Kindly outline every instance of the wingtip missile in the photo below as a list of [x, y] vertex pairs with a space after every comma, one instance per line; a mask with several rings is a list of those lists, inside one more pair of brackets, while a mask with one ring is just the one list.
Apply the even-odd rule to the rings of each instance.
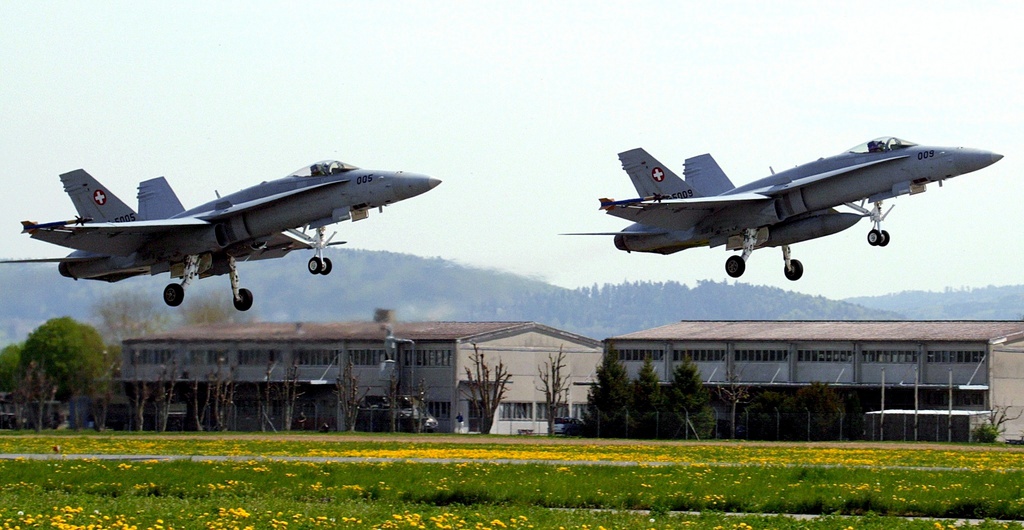
[[30, 233], [36, 230], [42, 229], [61, 228], [71, 225], [76, 225], [81, 226], [88, 222], [92, 222], [92, 218], [77, 216], [75, 219], [44, 223], [37, 223], [33, 221], [22, 221], [23, 230], [22, 233]]

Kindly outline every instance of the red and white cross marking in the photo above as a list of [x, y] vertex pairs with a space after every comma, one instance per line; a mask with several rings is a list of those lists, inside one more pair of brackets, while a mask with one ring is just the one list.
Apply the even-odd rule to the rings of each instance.
[[659, 167], [655, 167], [652, 171], [651, 175], [653, 180], [657, 182], [661, 182], [665, 179], [665, 174], [663, 170]]
[[102, 206], [106, 203], [107, 197], [105, 193], [101, 189], [97, 189], [93, 194], [93, 200], [97, 205]]

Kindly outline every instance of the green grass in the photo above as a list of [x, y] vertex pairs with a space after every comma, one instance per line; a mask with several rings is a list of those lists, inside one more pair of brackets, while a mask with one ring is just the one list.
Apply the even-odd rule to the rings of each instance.
[[[613, 447], [558, 443], [550, 445], [510, 444], [508, 438], [486, 443], [427, 443], [396, 437], [382, 443], [344, 437], [314, 437], [284, 441], [232, 436], [50, 436], [0, 435], [0, 453], [53, 452], [52, 445], [81, 447], [97, 454], [97, 447], [137, 454], [281, 454], [288, 451], [314, 456], [322, 453], [428, 455], [431, 459], [447, 453], [476, 456], [455, 463], [389, 462], [303, 462], [245, 458], [228, 461], [117, 461], [62, 458], [0, 461], [0, 527], [183, 528], [412, 528], [684, 528], [841, 528], [946, 528], [949, 520], [960, 518], [1024, 520], [1024, 469], [1021, 452], [915, 448], [885, 449], [899, 461], [926, 461], [928, 469], [891, 466], [876, 469], [864, 464], [865, 448], [858, 446], [844, 456], [842, 448], [806, 446], [698, 445], [626, 445]], [[571, 452], [585, 459], [601, 455], [623, 455], [630, 450], [663, 465], [622, 465], [628, 458], [590, 465], [567, 465], [563, 462], [503, 464], [487, 463], [488, 458]], [[797, 465], [788, 460], [824, 452], [828, 464]], [[711, 463], [679, 463], [680, 456], [706, 455]], [[985, 522], [979, 528], [1022, 528], [1021, 524]], [[817, 517], [805, 520], [772, 514], [805, 514]], [[987, 464], [966, 470], [964, 460]], [[728, 516], [722, 512], [740, 512], [764, 515]], [[890, 517], [895, 515], [925, 517], [913, 520]], [[915, 458], [903, 453], [934, 452]]]

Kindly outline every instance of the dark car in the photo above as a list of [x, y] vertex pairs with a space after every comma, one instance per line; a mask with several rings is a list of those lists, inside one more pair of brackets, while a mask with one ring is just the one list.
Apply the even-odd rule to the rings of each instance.
[[582, 434], [583, 423], [580, 419], [568, 417], [556, 417], [554, 425], [554, 434], [568, 436], [578, 436]]

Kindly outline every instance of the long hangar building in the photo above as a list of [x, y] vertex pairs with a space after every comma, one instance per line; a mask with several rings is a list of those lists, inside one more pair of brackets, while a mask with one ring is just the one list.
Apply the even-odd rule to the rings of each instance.
[[[454, 431], [457, 415], [465, 415], [469, 429], [474, 427], [464, 390], [466, 366], [474, 344], [487, 356], [488, 363], [504, 362], [512, 371], [512, 381], [491, 433], [543, 432], [546, 427], [537, 368], [561, 348], [567, 355], [570, 378], [569, 415], [581, 417], [603, 352], [615, 352], [634, 378], [649, 355], [662, 381], [670, 381], [673, 368], [685, 355], [694, 360], [706, 385], [713, 387], [735, 382], [753, 389], [793, 389], [819, 382], [858, 393], [865, 411], [912, 409], [943, 411], [950, 409], [962, 414], [1003, 408], [1011, 418], [1024, 410], [1024, 321], [686, 321], [605, 339], [605, 343], [531, 322], [435, 322], [394, 324], [394, 336], [411, 342], [400, 346], [402, 372], [409, 381], [426, 381], [425, 405], [439, 422], [438, 431]], [[301, 394], [296, 405], [309, 416], [326, 417], [334, 427], [336, 400], [333, 390], [341, 359], [352, 358], [362, 386], [373, 396], [385, 393], [379, 366], [385, 355], [383, 326], [374, 322], [323, 323], [266, 323], [212, 326], [179, 330], [125, 341], [122, 376], [127, 387], [141, 380], [160, 381], [168, 366], [177, 366], [176, 380], [184, 387], [189, 380], [204, 382], [221, 358], [238, 385], [236, 421], [230, 428], [257, 429], [255, 395], [260, 384], [268, 381], [267, 366], [275, 366], [269, 380], [280, 381], [287, 366], [298, 365]], [[1024, 418], [1006, 423], [1006, 438], [1024, 435]]]
[[[616, 352], [634, 378], [647, 356], [653, 360], [661, 381], [670, 381], [673, 368], [686, 355], [695, 362], [707, 387], [740, 384], [756, 389], [800, 388], [819, 381], [834, 387], [857, 391], [866, 411], [916, 409], [934, 411], [980, 412], [1003, 409], [1011, 419], [1024, 409], [1024, 322], [1014, 321], [686, 321], [606, 339], [605, 350]], [[1016, 438], [1024, 434], [1024, 419], [1017, 418], [1006, 423], [1005, 437]]]

